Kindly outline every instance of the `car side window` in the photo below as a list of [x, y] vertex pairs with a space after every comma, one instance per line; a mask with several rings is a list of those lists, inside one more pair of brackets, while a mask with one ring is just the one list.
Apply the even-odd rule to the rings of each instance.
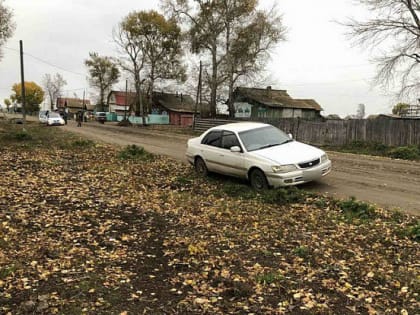
[[209, 132], [204, 138], [203, 137], [202, 144], [213, 146], [220, 147], [221, 142], [221, 138], [222, 132], [219, 130], [215, 130], [217, 131], [213, 131]]
[[240, 144], [239, 141], [237, 137], [233, 132], [225, 131], [223, 133], [222, 139], [222, 143], [221, 147], [225, 149], [229, 149], [234, 146], [239, 146], [240, 148]]

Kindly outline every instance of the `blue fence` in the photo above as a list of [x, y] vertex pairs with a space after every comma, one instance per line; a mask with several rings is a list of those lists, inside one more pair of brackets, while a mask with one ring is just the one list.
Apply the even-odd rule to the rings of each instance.
[[[145, 122], [146, 124], [165, 125], [169, 124], [169, 115], [160, 115], [152, 114], [145, 117]], [[113, 113], [109, 113], [111, 114], [107, 115], [107, 120], [110, 121], [121, 121], [125, 118], [124, 117], [123, 115], [117, 115]], [[132, 116], [127, 116], [128, 120], [133, 124], [143, 124], [142, 117]]]

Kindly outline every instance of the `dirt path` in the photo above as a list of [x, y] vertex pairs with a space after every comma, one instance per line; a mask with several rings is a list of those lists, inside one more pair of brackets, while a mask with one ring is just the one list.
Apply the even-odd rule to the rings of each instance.
[[[342, 198], [353, 196], [360, 200], [370, 202], [389, 209], [399, 209], [412, 214], [420, 215], [420, 163], [416, 162], [396, 160], [386, 158], [366, 156], [333, 152], [328, 152], [333, 164], [333, 172], [321, 181], [304, 185], [306, 189]], [[81, 128], [76, 127], [73, 121], [63, 129], [78, 133], [84, 136], [95, 140], [123, 146], [130, 144], [140, 145], [150, 152], [169, 156], [175, 159], [186, 162], [185, 155], [186, 141], [190, 136], [152, 129], [118, 127], [110, 124], [101, 125], [94, 122], [85, 123]]]

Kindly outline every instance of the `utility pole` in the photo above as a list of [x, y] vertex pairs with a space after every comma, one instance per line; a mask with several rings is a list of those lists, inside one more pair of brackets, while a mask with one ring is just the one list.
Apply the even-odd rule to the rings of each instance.
[[23, 53], [23, 42], [24, 41], [20, 40], [20, 54], [21, 74], [21, 87], [22, 105], [23, 125], [23, 130], [25, 130], [26, 124], [26, 113], [25, 109], [26, 103], [26, 93], [25, 89], [24, 72]]
[[201, 84], [202, 78], [202, 62], [200, 59], [199, 72], [199, 78], [198, 82], [196, 100], [194, 113], [193, 120], [193, 130], [194, 130], [196, 122], [197, 111], [199, 100], [200, 102], [200, 108], [201, 106], [201, 88], [202, 82]]
[[83, 90], [83, 94], [82, 109], [82, 113], [81, 118], [82, 122], [84, 122], [85, 112], [85, 90]]
[[128, 90], [128, 81], [126, 78], [125, 93], [125, 100], [124, 115], [124, 121], [128, 120], [127, 119], [127, 115], [126, 114], [127, 110], [127, 106]]

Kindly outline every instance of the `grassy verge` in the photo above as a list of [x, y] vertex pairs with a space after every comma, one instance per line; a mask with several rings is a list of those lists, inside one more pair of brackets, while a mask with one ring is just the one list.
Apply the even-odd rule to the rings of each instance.
[[398, 212], [388, 212], [352, 199], [342, 201], [307, 193], [297, 188], [273, 190], [258, 195], [244, 183], [219, 177], [197, 178], [190, 167], [158, 156], [149, 157], [140, 147], [117, 149], [61, 133], [59, 128], [46, 128], [28, 124], [29, 137], [13, 136], [13, 126], [0, 123], [0, 167], [3, 171], [0, 184], [0, 313], [27, 314], [279, 314], [415, 314], [419, 307], [419, 223], [417, 219]]
[[340, 147], [325, 147], [328, 149], [335, 151], [351, 153], [360, 154], [379, 156], [408, 160], [420, 160], [420, 146], [412, 146], [392, 147], [384, 145], [380, 143], [359, 141], [355, 141], [347, 145]]

